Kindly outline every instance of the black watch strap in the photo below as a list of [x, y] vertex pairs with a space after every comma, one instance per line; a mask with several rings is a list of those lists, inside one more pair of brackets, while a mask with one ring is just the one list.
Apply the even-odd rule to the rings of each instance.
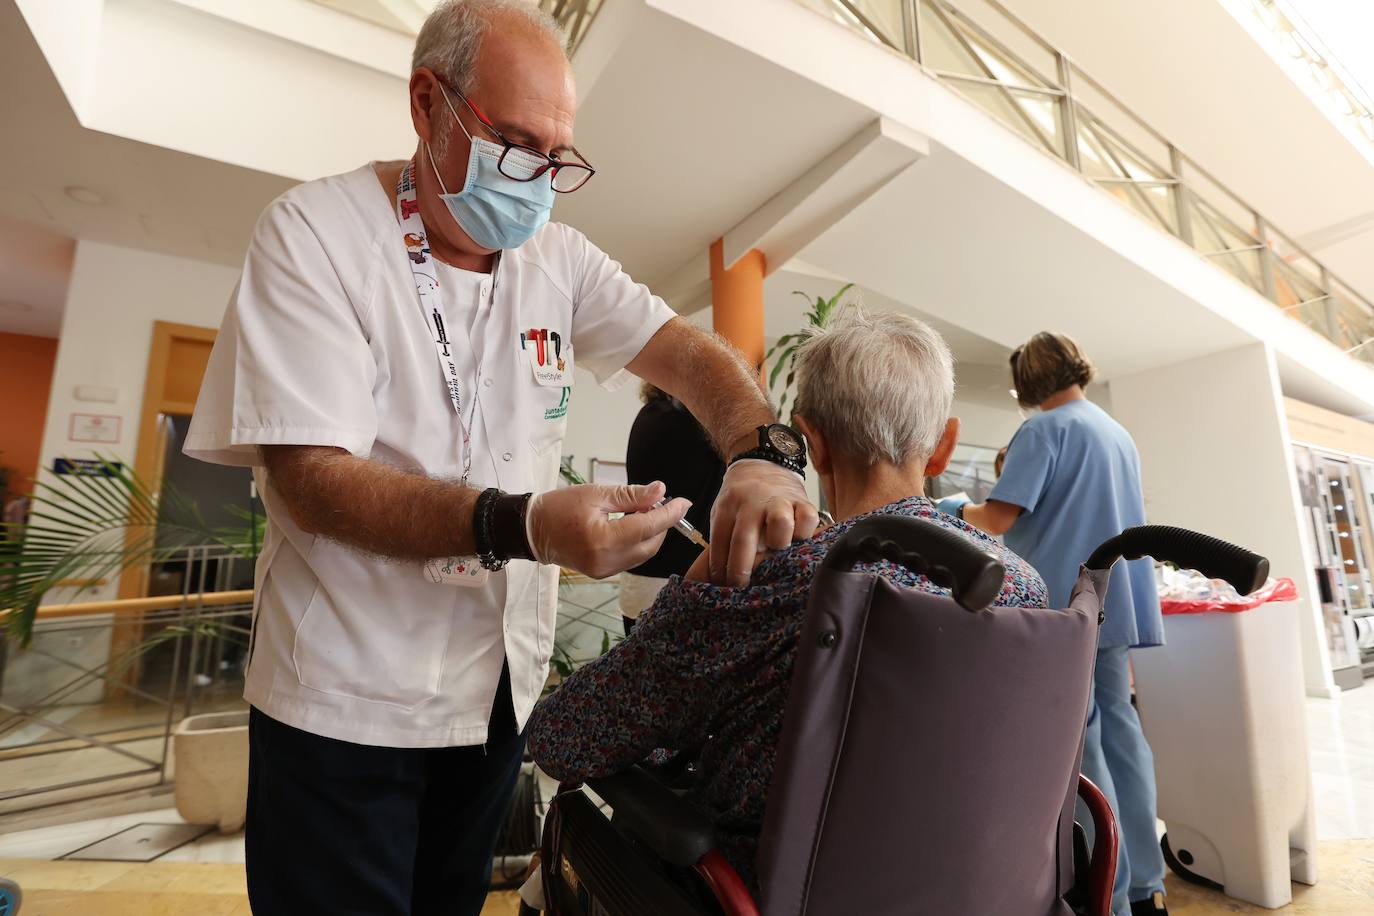
[[510, 559], [533, 559], [533, 554], [529, 544], [526, 525], [526, 515], [532, 494], [507, 494], [496, 488], [489, 488], [481, 493], [474, 508], [473, 521], [474, 543], [477, 557], [484, 568], [494, 571], [504, 568]]
[[526, 519], [529, 504], [533, 493], [509, 494], [502, 493], [496, 498], [492, 511], [491, 531], [493, 548], [497, 555], [509, 559], [534, 560], [533, 552], [529, 543]]

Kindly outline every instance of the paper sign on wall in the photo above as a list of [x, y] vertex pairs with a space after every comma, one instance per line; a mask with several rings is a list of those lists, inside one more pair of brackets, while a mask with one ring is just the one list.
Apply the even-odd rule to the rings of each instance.
[[69, 442], [116, 444], [121, 439], [122, 418], [118, 416], [74, 413], [70, 415], [69, 428]]

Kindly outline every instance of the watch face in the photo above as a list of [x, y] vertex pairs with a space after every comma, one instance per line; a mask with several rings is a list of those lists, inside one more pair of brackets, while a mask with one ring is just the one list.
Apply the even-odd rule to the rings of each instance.
[[781, 425], [775, 425], [768, 428], [768, 439], [773, 448], [786, 457], [791, 458], [799, 457], [803, 452], [803, 444], [793, 431]]

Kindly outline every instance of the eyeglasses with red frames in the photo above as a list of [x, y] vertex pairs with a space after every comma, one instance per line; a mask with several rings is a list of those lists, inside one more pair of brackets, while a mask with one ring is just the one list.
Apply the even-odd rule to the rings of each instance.
[[506, 177], [519, 182], [529, 182], [550, 172], [552, 188], [559, 193], [570, 193], [579, 189], [589, 181], [596, 171], [574, 147], [568, 151], [578, 158], [573, 162], [547, 155], [535, 149], [508, 141], [479, 108], [436, 73], [436, 78], [444, 88], [456, 95], [478, 120], [485, 127], [499, 140], [503, 147], [497, 170]]

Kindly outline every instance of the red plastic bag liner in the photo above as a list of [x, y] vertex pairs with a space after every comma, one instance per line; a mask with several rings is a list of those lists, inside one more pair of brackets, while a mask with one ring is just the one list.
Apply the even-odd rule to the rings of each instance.
[[1290, 601], [1298, 599], [1298, 591], [1294, 582], [1286, 577], [1272, 581], [1239, 602], [1173, 600], [1167, 599], [1161, 601], [1162, 613], [1166, 615], [1217, 612], [1236, 613], [1252, 609], [1264, 603], [1280, 601]]

